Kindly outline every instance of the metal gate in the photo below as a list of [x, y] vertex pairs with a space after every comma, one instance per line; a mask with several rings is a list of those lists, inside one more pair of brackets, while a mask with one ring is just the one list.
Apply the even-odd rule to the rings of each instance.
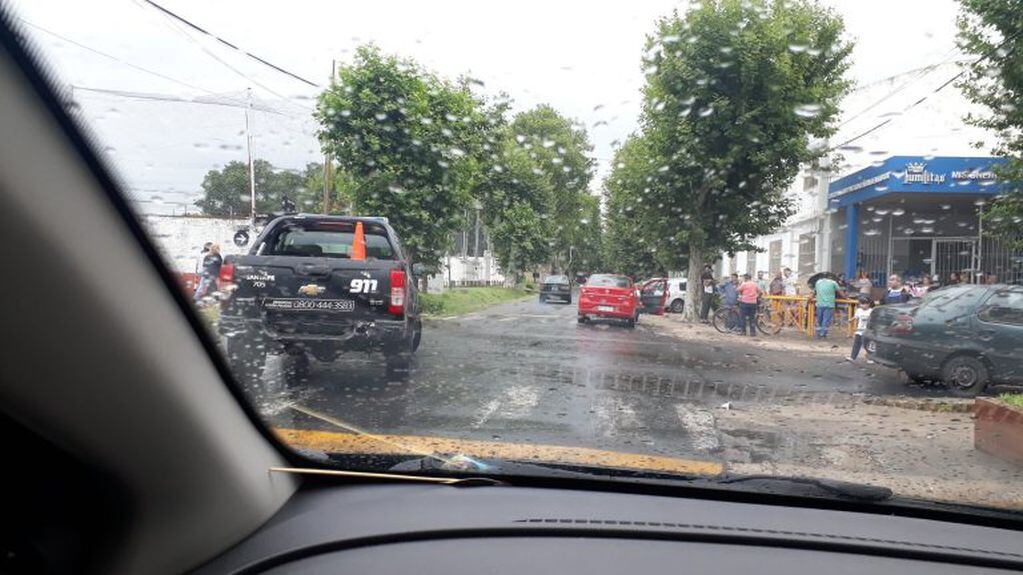
[[933, 273], [938, 275], [940, 282], [945, 283], [952, 272], [959, 272], [962, 282], [972, 282], [976, 264], [976, 240], [950, 239], [934, 239]]

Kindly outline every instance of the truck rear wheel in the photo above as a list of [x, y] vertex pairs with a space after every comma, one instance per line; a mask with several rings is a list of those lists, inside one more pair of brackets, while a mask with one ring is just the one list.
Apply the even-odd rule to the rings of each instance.
[[226, 337], [225, 346], [228, 363], [235, 377], [247, 388], [252, 388], [261, 384], [263, 369], [266, 362], [266, 344], [249, 330], [244, 332]]

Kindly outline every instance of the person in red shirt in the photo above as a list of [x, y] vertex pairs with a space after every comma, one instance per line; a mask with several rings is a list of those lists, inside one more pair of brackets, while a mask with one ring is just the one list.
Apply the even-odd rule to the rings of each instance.
[[748, 323], [749, 329], [748, 335], [752, 337], [756, 336], [756, 318], [759, 298], [762, 292], [758, 284], [752, 280], [750, 273], [743, 274], [743, 282], [738, 286], [740, 314], [740, 334], [747, 335], [746, 327]]

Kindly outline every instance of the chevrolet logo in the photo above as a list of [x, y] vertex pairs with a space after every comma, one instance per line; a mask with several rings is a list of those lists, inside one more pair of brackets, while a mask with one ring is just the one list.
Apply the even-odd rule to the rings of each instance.
[[326, 288], [317, 284], [309, 284], [302, 286], [298, 289], [298, 293], [302, 295], [311, 296], [317, 296], [323, 293], [326, 289]]

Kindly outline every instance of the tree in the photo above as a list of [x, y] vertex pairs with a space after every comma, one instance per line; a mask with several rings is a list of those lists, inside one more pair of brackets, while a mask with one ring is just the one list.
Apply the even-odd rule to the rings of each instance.
[[660, 259], [672, 259], [672, 255], [680, 252], [679, 247], [657, 237], [657, 232], [645, 225], [644, 221], [656, 218], [656, 214], [647, 213], [643, 199], [653, 181], [655, 159], [647, 141], [640, 136], [632, 135], [615, 151], [611, 171], [603, 182], [606, 215], [605, 246], [604, 258], [609, 270], [636, 277], [647, 277], [660, 274], [666, 267], [657, 257], [660, 250]]
[[353, 64], [342, 66], [328, 89], [321, 95], [315, 115], [321, 124], [319, 135], [322, 146], [352, 178], [351, 194], [356, 213], [387, 216], [400, 235], [411, 260], [425, 264], [433, 272], [439, 268], [442, 255], [449, 246], [451, 234], [463, 221], [463, 213], [471, 204], [471, 192], [479, 172], [479, 162], [490, 126], [490, 116], [483, 103], [473, 95], [466, 81], [456, 85], [423, 70], [413, 61], [383, 55], [371, 45], [358, 48]]
[[1006, 157], [1008, 161], [996, 170], [1002, 180], [1010, 183], [1008, 189], [998, 196], [985, 214], [985, 230], [1023, 243], [1018, 231], [1023, 220], [1023, 191], [1019, 183], [1023, 181], [1023, 68], [1023, 0], [960, 0], [961, 8], [958, 20], [960, 49], [980, 57], [965, 68], [958, 85], [968, 99], [989, 109], [990, 116], [969, 115], [965, 120], [971, 124], [991, 130], [999, 140], [992, 150], [993, 154]]
[[526, 150], [536, 169], [541, 171], [548, 182], [548, 188], [551, 195], [547, 215], [551, 224], [551, 267], [566, 269], [576, 250], [586, 249], [582, 242], [587, 234], [592, 236], [593, 228], [584, 223], [583, 210], [592, 176], [593, 161], [587, 154], [592, 151], [585, 129], [576, 125], [547, 104], [541, 104], [535, 108], [519, 113], [513, 118], [509, 130], [516, 143]]
[[552, 221], [549, 217], [553, 195], [550, 182], [543, 171], [537, 167], [527, 150], [517, 145], [515, 139], [507, 135], [498, 143], [489, 172], [477, 185], [475, 192], [482, 205], [482, 212], [492, 250], [500, 266], [518, 283], [523, 271], [532, 269], [549, 260], [552, 252], [551, 238], [553, 233]]
[[[642, 121], [643, 136], [654, 169], [643, 188], [632, 188], [633, 202], [642, 204], [641, 216], [645, 231], [680, 248], [688, 246], [689, 301], [697, 301], [701, 267], [708, 252], [747, 250], [753, 237], [778, 229], [793, 211], [784, 193], [802, 165], [814, 161], [823, 151], [810, 146], [811, 139], [822, 139], [831, 134], [840, 98], [849, 87], [843, 77], [852, 45], [842, 40], [843, 26], [841, 18], [807, 0], [705, 0], [691, 7], [681, 18], [678, 13], [658, 21], [655, 34], [648, 38], [643, 61], [646, 75]], [[686, 306], [690, 319], [694, 306]]]
[[[250, 213], [250, 185], [247, 163], [233, 160], [219, 170], [211, 170], [205, 176], [202, 184], [203, 198], [194, 203], [206, 214], [221, 217], [244, 217]], [[265, 213], [282, 210], [282, 201], [285, 196], [294, 201], [305, 192], [305, 176], [294, 171], [275, 169], [269, 161], [258, 159], [253, 161], [256, 196], [256, 213]]]
[[[322, 213], [323, 203], [323, 187], [324, 174], [323, 165], [318, 163], [308, 163], [304, 172], [304, 183], [303, 190], [296, 201], [298, 209], [303, 212], [316, 213]], [[332, 184], [330, 193], [329, 214], [350, 214], [354, 198], [356, 183], [351, 175], [335, 166], [331, 179]]]

